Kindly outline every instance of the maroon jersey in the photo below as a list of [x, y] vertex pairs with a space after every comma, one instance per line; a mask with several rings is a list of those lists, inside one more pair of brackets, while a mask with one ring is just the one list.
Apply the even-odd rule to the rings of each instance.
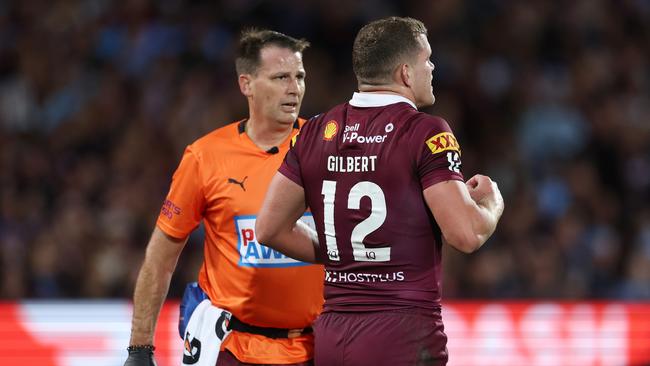
[[429, 309], [439, 309], [441, 282], [441, 232], [424, 200], [422, 190], [441, 181], [462, 180], [459, 145], [445, 120], [419, 112], [408, 99], [396, 95], [355, 93], [351, 101], [340, 105], [306, 123], [278, 171], [304, 188], [307, 203], [313, 215], [319, 240], [318, 259], [325, 264], [325, 311], [368, 311], [418, 307]]

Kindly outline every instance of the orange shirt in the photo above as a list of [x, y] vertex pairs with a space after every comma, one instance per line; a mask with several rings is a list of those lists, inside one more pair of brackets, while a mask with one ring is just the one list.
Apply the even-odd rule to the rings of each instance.
[[[323, 299], [323, 286], [324, 272], [322, 266], [310, 265], [296, 261], [258, 243], [254, 235], [255, 217], [261, 206], [268, 186], [287, 152], [291, 138], [297, 134], [304, 120], [299, 120], [289, 138], [278, 147], [280, 152], [274, 154], [262, 150], [256, 146], [244, 131], [245, 121], [230, 124], [206, 135], [187, 147], [180, 164], [173, 177], [171, 187], [157, 222], [158, 227], [172, 237], [183, 238], [190, 234], [203, 219], [205, 228], [204, 261], [199, 273], [199, 283], [214, 305], [229, 311], [242, 321], [257, 326], [281, 328], [303, 328], [309, 326], [321, 310]], [[291, 339], [272, 339], [246, 333], [232, 332], [221, 346], [229, 350], [241, 361], [249, 363], [296, 363], [313, 358], [313, 338], [311, 334]], [[307, 213], [304, 218], [311, 219]]]

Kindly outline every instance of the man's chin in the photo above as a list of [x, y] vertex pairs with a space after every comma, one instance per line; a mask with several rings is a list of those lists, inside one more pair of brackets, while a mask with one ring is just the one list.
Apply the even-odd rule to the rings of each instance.
[[283, 113], [283, 115], [277, 120], [282, 124], [293, 124], [296, 120], [298, 117], [298, 113]]

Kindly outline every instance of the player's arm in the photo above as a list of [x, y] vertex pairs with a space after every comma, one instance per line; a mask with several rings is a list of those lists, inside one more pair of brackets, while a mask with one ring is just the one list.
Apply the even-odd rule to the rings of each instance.
[[134, 305], [130, 345], [153, 345], [154, 333], [159, 313], [168, 291], [172, 275], [176, 267], [179, 256], [188, 238], [180, 239], [170, 237], [156, 226], [147, 247], [145, 257], [137, 279], [134, 294]]
[[486, 176], [476, 175], [465, 183], [457, 180], [442, 181], [427, 188], [423, 191], [426, 202], [441, 230], [444, 238], [447, 243], [459, 250], [466, 253], [470, 253], [481, 247], [493, 233], [504, 209], [503, 199], [496, 183]]
[[319, 244], [316, 233], [306, 225], [298, 220], [306, 210], [305, 196], [304, 189], [281, 173], [276, 173], [270, 184], [263, 204], [256, 221], [255, 232], [259, 242], [281, 252], [290, 257], [305, 262], [315, 263], [316, 259], [315, 246]]

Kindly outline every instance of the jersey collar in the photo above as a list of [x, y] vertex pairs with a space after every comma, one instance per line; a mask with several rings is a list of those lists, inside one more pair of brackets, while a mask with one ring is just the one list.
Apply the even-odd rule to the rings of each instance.
[[[246, 130], [246, 124], [248, 120], [247, 118], [242, 120], [238, 123], [238, 132], [239, 134], [243, 134]], [[293, 125], [293, 129], [300, 129], [299, 119], [296, 119], [296, 120]]]
[[389, 94], [373, 93], [355, 92], [349, 102], [349, 104], [355, 107], [378, 107], [385, 106], [396, 103], [403, 102], [410, 104], [413, 108], [417, 109], [416, 105], [410, 100], [404, 97], [399, 95]]

